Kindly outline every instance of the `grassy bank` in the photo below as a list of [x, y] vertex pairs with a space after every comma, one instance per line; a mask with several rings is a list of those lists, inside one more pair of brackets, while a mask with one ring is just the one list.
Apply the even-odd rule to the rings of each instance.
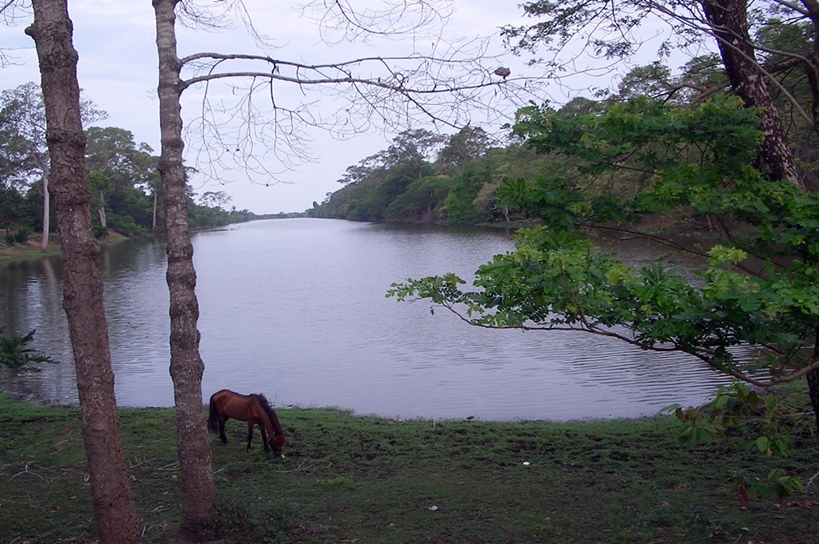
[[[43, 257], [60, 253], [59, 242], [55, 235], [52, 236], [47, 247], [46, 251], [42, 251], [40, 245], [40, 234], [32, 236], [27, 242], [10, 245], [3, 243], [0, 239], [0, 263], [10, 261]], [[5, 237], [5, 230], [0, 228], [0, 236]]]
[[[278, 414], [289, 438], [285, 459], [265, 458], [257, 440], [249, 453], [244, 450], [244, 423], [228, 423], [229, 445], [212, 438], [219, 507], [213, 522], [213, 538], [224, 542], [361, 543], [425, 542], [444, 543], [564, 543], [807, 543], [819, 541], [819, 504], [814, 496], [796, 496], [780, 502], [754, 499], [743, 510], [729, 481], [739, 474], [764, 476], [771, 468], [785, 464], [817, 472], [816, 444], [807, 440], [785, 461], [737, 451], [733, 443], [694, 447], [679, 446], [670, 419], [559, 424], [539, 422], [401, 421], [356, 416], [337, 410], [279, 410]], [[3, 543], [92, 542], [94, 533], [78, 409], [30, 405], [0, 395], [0, 533]], [[180, 486], [175, 459], [174, 411], [165, 409], [129, 409], [121, 411], [125, 452], [148, 542], [166, 542], [179, 518]]]
[[[22, 243], [18, 243], [11, 245], [3, 242], [7, 231], [4, 229], [0, 229], [0, 263], [28, 259], [40, 258], [58, 254], [60, 253], [59, 237], [55, 234], [50, 234], [49, 241], [45, 252], [41, 250], [41, 235], [37, 233], [30, 235], [28, 240]], [[97, 241], [102, 245], [107, 245], [117, 243], [128, 239], [128, 237], [113, 231], [109, 231], [108, 237]]]

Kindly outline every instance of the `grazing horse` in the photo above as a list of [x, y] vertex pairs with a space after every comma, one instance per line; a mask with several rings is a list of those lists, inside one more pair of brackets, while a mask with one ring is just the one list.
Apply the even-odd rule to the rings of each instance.
[[272, 449], [276, 455], [280, 455], [286, 440], [283, 430], [274, 411], [263, 394], [244, 395], [224, 389], [213, 394], [210, 399], [209, 408], [208, 429], [214, 433], [218, 433], [223, 443], [228, 442], [225, 432], [225, 423], [230, 418], [248, 422], [248, 437], [247, 450], [250, 450], [253, 434], [253, 425], [259, 425], [264, 446], [266, 452]]

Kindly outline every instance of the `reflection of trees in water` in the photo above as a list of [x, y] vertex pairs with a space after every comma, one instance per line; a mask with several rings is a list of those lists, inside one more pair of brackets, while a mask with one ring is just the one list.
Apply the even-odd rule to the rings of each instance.
[[38, 352], [60, 362], [55, 365], [41, 365], [42, 371], [35, 374], [16, 374], [4, 369], [0, 375], [0, 386], [4, 392], [13, 392], [15, 396], [29, 400], [47, 399], [53, 402], [68, 403], [76, 402], [75, 376], [66, 320], [62, 304], [62, 287], [59, 257], [40, 258], [12, 262], [3, 267], [0, 276], [2, 316], [2, 323], [9, 334], [24, 334], [31, 330], [37, 330], [30, 346]]
[[58, 404], [77, 404], [76, 382], [73, 361], [69, 360], [61, 360], [60, 364], [44, 366], [42, 372], [34, 374], [21, 374], [15, 375], [6, 369], [0, 369], [0, 388], [3, 392], [12, 394], [16, 398], [34, 402], [41, 401]]

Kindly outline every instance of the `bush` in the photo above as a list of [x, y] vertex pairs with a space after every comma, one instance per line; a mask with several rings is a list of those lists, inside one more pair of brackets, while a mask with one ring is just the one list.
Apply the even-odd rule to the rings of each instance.
[[25, 243], [32, 232], [28, 227], [21, 227], [17, 229], [14, 235], [15, 242], [19, 244]]
[[106, 238], [108, 235], [108, 230], [107, 228], [100, 225], [94, 225], [93, 229], [95, 238], [100, 239]]
[[25, 227], [18, 227], [14, 232], [8, 229], [5, 237], [5, 243], [9, 246], [16, 244], [20, 244], [25, 243], [32, 232], [31, 228]]
[[110, 214], [108, 222], [109, 226], [114, 230], [130, 237], [140, 237], [147, 236], [147, 229], [141, 226], [137, 225], [133, 217], [125, 215], [114, 214]]

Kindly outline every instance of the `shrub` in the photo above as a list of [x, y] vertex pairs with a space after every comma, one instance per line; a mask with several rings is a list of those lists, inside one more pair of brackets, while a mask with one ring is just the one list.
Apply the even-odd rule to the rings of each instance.
[[26, 227], [20, 227], [14, 234], [14, 239], [16, 243], [21, 244], [26, 242], [29, 236], [32, 232], [30, 228]]

